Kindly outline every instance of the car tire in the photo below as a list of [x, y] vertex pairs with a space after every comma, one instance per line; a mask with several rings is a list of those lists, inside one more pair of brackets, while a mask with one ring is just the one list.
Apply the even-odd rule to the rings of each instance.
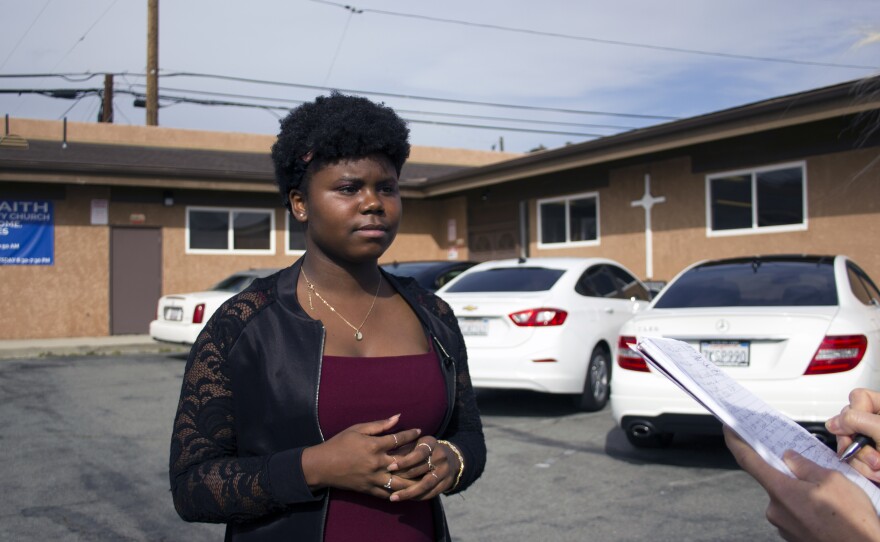
[[597, 346], [592, 353], [587, 368], [583, 392], [576, 397], [576, 405], [579, 410], [590, 412], [602, 410], [606, 405], [610, 394], [610, 355], [603, 347]]

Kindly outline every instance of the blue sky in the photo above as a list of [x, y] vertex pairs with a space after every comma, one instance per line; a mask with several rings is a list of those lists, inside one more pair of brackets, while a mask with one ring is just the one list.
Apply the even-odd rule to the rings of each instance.
[[[307, 100], [328, 91], [168, 75], [177, 72], [193, 72], [360, 91], [606, 113], [619, 115], [549, 112], [364, 94], [396, 108], [409, 120], [488, 125], [494, 128], [468, 128], [411, 122], [413, 144], [490, 150], [503, 137], [506, 150], [520, 151], [588, 140], [589, 136], [508, 131], [500, 126], [603, 135], [664, 121], [627, 115], [687, 117], [872, 75], [880, 72], [880, 11], [876, 0], [742, 0], [736, 1], [670, 0], [592, 1], [448, 0], [441, 2], [390, 0], [359, 0], [350, 4], [364, 11], [356, 14], [332, 3], [312, 0], [160, 0], [160, 90], [161, 94], [285, 106], [284, 100]], [[117, 72], [116, 89], [142, 93], [146, 60], [146, 0], [0, 0], [5, 31], [0, 34], [0, 74]], [[161, 126], [274, 134], [282, 111], [165, 102], [158, 116]], [[97, 116], [98, 98], [90, 95], [77, 101], [0, 93], [0, 115], [92, 122]], [[5, 78], [0, 78], [0, 89], [94, 88], [103, 85], [102, 76], [79, 82], [55, 78]], [[119, 124], [144, 124], [145, 110], [134, 108], [132, 96], [118, 93], [114, 101]], [[667, 51], [657, 47], [866, 67], [852, 68], [750, 60]], [[425, 112], [519, 119], [512, 121], [436, 116]], [[474, 26], [485, 25], [575, 36], [581, 39]], [[196, 94], [208, 92], [260, 97], [264, 100]], [[591, 40], [609, 40], [650, 47], [616, 45]], [[470, 26], [426, 18], [466, 21]]]

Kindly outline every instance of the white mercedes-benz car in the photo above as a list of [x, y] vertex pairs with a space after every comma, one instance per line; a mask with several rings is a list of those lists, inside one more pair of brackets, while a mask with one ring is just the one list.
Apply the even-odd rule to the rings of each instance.
[[580, 409], [591, 411], [603, 408], [608, 400], [612, 355], [621, 325], [649, 303], [648, 289], [618, 262], [599, 258], [528, 258], [484, 262], [468, 269], [438, 290], [437, 294], [451, 305], [456, 315], [467, 346], [471, 381], [476, 388], [524, 389], [557, 394], [575, 394]]
[[184, 294], [175, 294], [163, 296], [158, 300], [157, 319], [150, 323], [149, 334], [154, 340], [172, 343], [193, 344], [207, 321], [220, 306], [225, 301], [251, 284], [255, 279], [268, 276], [279, 270], [273, 268], [243, 270], [233, 274], [213, 286], [210, 290]]
[[849, 391], [857, 387], [880, 388], [880, 290], [864, 271], [844, 256], [773, 255], [705, 261], [692, 265], [674, 278], [651, 304], [622, 327], [617, 345], [617, 364], [612, 381], [611, 408], [615, 420], [633, 445], [641, 447], [666, 446], [676, 433], [720, 434], [720, 424], [699, 404], [647, 365], [629, 346], [640, 337], [667, 337], [687, 342], [747, 388], [832, 446], [834, 437], [825, 431], [824, 422], [847, 404]]

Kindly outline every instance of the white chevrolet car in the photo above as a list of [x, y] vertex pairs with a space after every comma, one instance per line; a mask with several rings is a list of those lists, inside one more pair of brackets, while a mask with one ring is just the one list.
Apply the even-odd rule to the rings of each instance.
[[576, 394], [578, 406], [584, 410], [599, 410], [607, 404], [613, 351], [621, 325], [649, 303], [649, 294], [644, 285], [619, 263], [602, 258], [531, 258], [484, 262], [467, 270], [438, 290], [437, 294], [451, 305], [456, 315], [467, 346], [471, 381], [476, 388], [524, 389], [557, 394]]
[[845, 256], [772, 255], [700, 262], [684, 270], [664, 288], [649, 308], [622, 326], [617, 346], [617, 364], [612, 381], [611, 408], [615, 420], [635, 447], [655, 447], [667, 445], [676, 433], [720, 433], [720, 425], [702, 407], [664, 377], [649, 369], [641, 357], [627, 346], [640, 337], [664, 337], [686, 341], [747, 388], [832, 446], [834, 438], [824, 430], [824, 422], [847, 404], [849, 391], [857, 387], [880, 388], [880, 291], [864, 271]]
[[158, 301], [157, 319], [150, 323], [149, 334], [154, 340], [172, 343], [193, 344], [207, 321], [220, 306], [225, 301], [248, 286], [257, 278], [269, 276], [279, 269], [267, 268], [241, 271], [227, 277], [206, 291], [162, 296]]

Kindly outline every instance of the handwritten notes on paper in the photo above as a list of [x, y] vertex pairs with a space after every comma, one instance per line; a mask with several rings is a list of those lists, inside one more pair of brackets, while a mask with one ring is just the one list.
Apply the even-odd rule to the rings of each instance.
[[735, 431], [758, 453], [770, 464], [787, 475], [794, 476], [782, 460], [783, 453], [790, 448], [823, 467], [838, 470], [864, 490], [880, 514], [880, 489], [845, 462], [841, 462], [833, 451], [816, 439], [802, 427], [762, 400], [725, 373], [688, 344], [677, 340], [657, 338], [641, 338], [635, 349], [647, 360], [649, 364], [680, 387], [710, 411], [715, 417]]

